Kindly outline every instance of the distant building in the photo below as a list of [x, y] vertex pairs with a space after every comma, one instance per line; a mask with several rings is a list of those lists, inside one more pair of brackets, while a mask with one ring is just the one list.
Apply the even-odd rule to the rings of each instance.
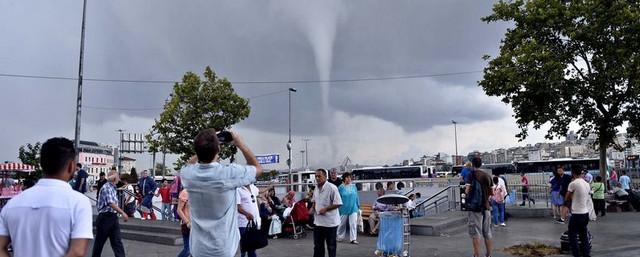
[[89, 175], [88, 182], [91, 183], [97, 180], [100, 172], [108, 172], [111, 167], [114, 166], [114, 152], [112, 147], [105, 145], [101, 145], [95, 142], [81, 140], [79, 147], [79, 163], [81, 163], [83, 167], [88, 174]]
[[134, 168], [136, 164], [136, 159], [125, 156], [124, 155], [121, 159], [122, 168], [121, 173], [122, 174], [130, 174], [132, 168]]

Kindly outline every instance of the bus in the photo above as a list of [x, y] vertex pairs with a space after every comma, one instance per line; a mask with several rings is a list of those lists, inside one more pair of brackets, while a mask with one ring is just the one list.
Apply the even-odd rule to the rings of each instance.
[[565, 158], [561, 159], [556, 159], [536, 161], [526, 161], [514, 162], [516, 169], [518, 173], [524, 172], [527, 173], [552, 173], [556, 170], [559, 165], [563, 166], [565, 172], [570, 172], [573, 165], [580, 165], [590, 173], [593, 174], [599, 174], [599, 159], [597, 158], [573, 159], [569, 158]]
[[[504, 174], [512, 174], [517, 173], [516, 166], [512, 163], [495, 163], [493, 164], [483, 164], [480, 169], [487, 171], [490, 171], [491, 174], [495, 174], [499, 175]], [[465, 166], [459, 165], [457, 166], [453, 166], [452, 169], [452, 175], [455, 176], [461, 173], [461, 172], [464, 167]]]
[[354, 180], [367, 180], [390, 179], [394, 179], [417, 178], [428, 177], [429, 171], [421, 166], [398, 166], [394, 167], [370, 167], [355, 169], [352, 170]]

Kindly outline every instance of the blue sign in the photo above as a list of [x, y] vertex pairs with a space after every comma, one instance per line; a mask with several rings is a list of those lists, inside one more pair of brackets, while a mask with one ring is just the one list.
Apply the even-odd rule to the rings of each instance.
[[279, 155], [277, 154], [272, 154], [270, 155], [260, 155], [256, 156], [256, 157], [260, 164], [272, 164], [279, 163]]

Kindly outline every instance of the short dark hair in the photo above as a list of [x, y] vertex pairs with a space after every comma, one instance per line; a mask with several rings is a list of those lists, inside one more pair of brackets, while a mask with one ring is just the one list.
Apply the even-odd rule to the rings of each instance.
[[375, 189], [377, 190], [383, 188], [384, 187], [382, 183], [381, 182], [377, 182], [375, 185]]
[[558, 165], [557, 164], [556, 169], [563, 169], [564, 171], [564, 166], [562, 165]]
[[601, 182], [602, 181], [602, 177], [598, 175], [598, 177], [597, 175], [595, 179], [596, 181], [597, 182]]
[[163, 183], [167, 181], [167, 180], [163, 178], [161, 181], [161, 183]]
[[395, 183], [391, 181], [388, 181], [387, 183], [387, 187], [391, 186], [395, 186]]
[[471, 161], [472, 162], [472, 166], [475, 168], [480, 168], [482, 165], [482, 161], [480, 157], [473, 157]]
[[320, 168], [316, 170], [316, 172], [320, 172], [323, 173], [324, 176], [327, 177], [327, 170], [323, 169], [324, 168]]
[[106, 176], [105, 172], [101, 172], [100, 171], [99, 176]]
[[220, 152], [220, 148], [219, 143], [215, 129], [204, 129], [198, 133], [194, 140], [194, 148], [199, 161], [205, 163], [209, 163], [213, 161], [216, 155]]
[[52, 138], [46, 141], [42, 146], [40, 154], [40, 164], [42, 168], [42, 172], [46, 175], [58, 175], [65, 166], [70, 161], [75, 160], [76, 151], [74, 147], [74, 143], [68, 139], [61, 137], [55, 137], [57, 138]]
[[346, 178], [349, 177], [347, 178], [352, 178], [352, 174], [350, 172], [346, 172], [342, 174], [342, 179]]
[[625, 175], [627, 174], [626, 170], [622, 170], [621, 172], [624, 176]]
[[415, 197], [420, 198], [421, 197], [421, 193], [419, 192], [418, 192], [414, 194], [417, 196]]
[[580, 165], [572, 165], [571, 168], [572, 175], [576, 176], [580, 176], [582, 173], [583, 167]]
[[82, 168], [82, 164], [81, 163], [77, 163], [76, 165], [78, 168]]
[[496, 186], [499, 182], [499, 178], [496, 176], [494, 176], [493, 178], [493, 182]]

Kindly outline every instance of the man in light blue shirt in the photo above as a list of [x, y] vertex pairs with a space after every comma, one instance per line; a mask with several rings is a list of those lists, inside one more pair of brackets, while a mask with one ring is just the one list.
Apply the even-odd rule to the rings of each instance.
[[215, 129], [207, 129], [200, 132], [193, 141], [197, 157], [192, 158], [188, 165], [181, 170], [181, 177], [184, 188], [189, 192], [189, 198], [191, 222], [190, 249], [192, 256], [232, 257], [236, 254], [240, 238], [237, 219], [236, 194], [236, 188], [256, 182], [256, 176], [262, 175], [262, 169], [255, 156], [245, 144], [239, 135], [232, 132], [232, 142], [242, 153], [247, 161], [247, 166], [234, 164], [226, 165], [218, 163], [218, 153], [221, 151]]
[[631, 191], [630, 190], [631, 179], [627, 176], [626, 171], [622, 171], [622, 175], [619, 179], [619, 183], [621, 184], [621, 188], [627, 191]]

